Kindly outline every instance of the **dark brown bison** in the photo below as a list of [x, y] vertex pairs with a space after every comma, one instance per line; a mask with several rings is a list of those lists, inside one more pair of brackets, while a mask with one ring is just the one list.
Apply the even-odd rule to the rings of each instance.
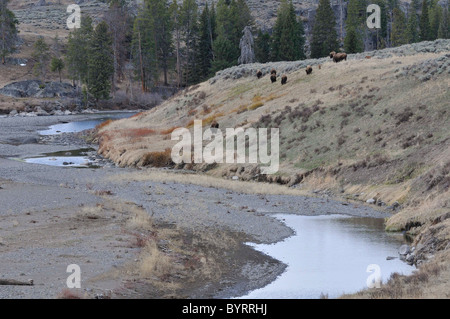
[[262, 77], [262, 73], [261, 70], [258, 70], [256, 74], [258, 79], [260, 79]]
[[272, 69], [270, 73], [272, 75], [276, 75], [276, 73], [277, 73], [275, 69]]
[[311, 66], [309, 65], [308, 65], [305, 70], [307, 75], [311, 74], [313, 70]]
[[281, 78], [281, 84], [283, 85], [287, 83], [287, 76], [285, 75], [284, 74]]
[[333, 58], [333, 57], [336, 53], [337, 52], [334, 51], [330, 52], [329, 57], [332, 58]]
[[218, 129], [219, 127], [219, 123], [215, 120], [213, 120], [210, 126], [211, 128], [215, 128]]
[[335, 55], [334, 53], [333, 60], [336, 64], [337, 63], [343, 60], [347, 61], [346, 60], [347, 58], [347, 54], [345, 53], [336, 53]]
[[277, 77], [275, 76], [277, 75], [273, 74], [270, 76], [270, 79], [272, 83], [276, 82]]

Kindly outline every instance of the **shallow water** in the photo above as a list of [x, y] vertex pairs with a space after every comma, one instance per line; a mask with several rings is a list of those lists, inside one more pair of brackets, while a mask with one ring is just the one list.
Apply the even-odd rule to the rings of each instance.
[[118, 113], [92, 114], [95, 119], [89, 120], [76, 121], [65, 123], [56, 124], [51, 126], [48, 129], [37, 132], [41, 135], [55, 135], [63, 133], [75, 133], [90, 129], [95, 128], [95, 126], [109, 119], [120, 119], [129, 117], [135, 114], [135, 112], [116, 112]]
[[[368, 271], [369, 265], [378, 265], [382, 282], [386, 281], [393, 272], [407, 275], [411, 273], [415, 268], [398, 259], [398, 247], [405, 243], [402, 234], [385, 233], [382, 219], [353, 217], [341, 215], [303, 216], [288, 214], [279, 214], [275, 216], [282, 220], [295, 231], [295, 235], [288, 238], [281, 242], [269, 245], [248, 243], [253, 247], [288, 265], [286, 271], [270, 284], [263, 288], [252, 291], [248, 295], [240, 298], [271, 299], [320, 298], [322, 294], [330, 298], [335, 298], [345, 293], [352, 293], [368, 287], [369, 276], [374, 276], [373, 270]], [[391, 260], [386, 260], [389, 255], [397, 258]], [[369, 284], [374, 281], [369, 280]]]
[[87, 157], [75, 156], [67, 156], [55, 157], [51, 156], [49, 157], [43, 157], [25, 158], [25, 162], [29, 163], [56, 166], [79, 167], [89, 167], [92, 165]]

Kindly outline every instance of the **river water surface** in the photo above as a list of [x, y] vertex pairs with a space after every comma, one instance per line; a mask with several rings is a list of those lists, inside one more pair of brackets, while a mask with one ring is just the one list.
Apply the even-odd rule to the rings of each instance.
[[[269, 299], [319, 298], [324, 295], [330, 298], [335, 298], [345, 293], [354, 293], [376, 282], [372, 279], [379, 275], [384, 283], [394, 271], [406, 275], [411, 273], [415, 268], [398, 259], [398, 248], [405, 243], [402, 234], [395, 234], [384, 232], [384, 219], [374, 218], [353, 217], [341, 215], [303, 216], [291, 214], [280, 214], [275, 215], [295, 231], [295, 235], [288, 238], [281, 242], [269, 245], [248, 243], [254, 248], [288, 265], [286, 271], [270, 284], [263, 288], [255, 290], [240, 298]], [[390, 260], [386, 257], [397, 257]], [[380, 271], [375, 273], [375, 269]]]

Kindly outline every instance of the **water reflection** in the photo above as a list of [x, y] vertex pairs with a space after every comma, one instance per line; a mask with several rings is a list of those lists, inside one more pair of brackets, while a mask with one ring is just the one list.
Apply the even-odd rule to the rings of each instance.
[[385, 233], [383, 219], [349, 217], [341, 215], [307, 216], [280, 214], [275, 216], [284, 221], [286, 225], [294, 229], [296, 234], [279, 243], [268, 245], [249, 244], [255, 248], [287, 264], [287, 270], [276, 280], [264, 288], [253, 291], [248, 295], [241, 298], [269, 298], [273, 299], [300, 298], [319, 298], [322, 293], [331, 298], [335, 298], [345, 293], [355, 292], [368, 287], [366, 282], [371, 273], [366, 271], [369, 265], [375, 264], [380, 266], [382, 280], [386, 281], [393, 272], [408, 274], [413, 271], [414, 267], [408, 265], [396, 258], [392, 260], [385, 260], [389, 256], [398, 257], [398, 249], [404, 241], [402, 235]]
[[75, 133], [94, 128], [97, 125], [109, 119], [118, 119], [127, 118], [135, 114], [135, 112], [119, 112], [121, 113], [101, 114], [100, 118], [98, 113], [91, 115], [97, 118], [90, 120], [76, 121], [65, 123], [56, 124], [49, 127], [49, 129], [45, 130], [39, 132], [40, 135], [54, 135], [64, 133]]

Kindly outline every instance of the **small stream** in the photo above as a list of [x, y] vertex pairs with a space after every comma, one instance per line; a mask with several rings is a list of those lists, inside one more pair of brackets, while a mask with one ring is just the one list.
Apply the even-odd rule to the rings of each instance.
[[[79, 149], [43, 154], [31, 157], [24, 158], [23, 160], [28, 163], [56, 166], [84, 168], [96, 168], [100, 167], [97, 159], [95, 159], [96, 150], [92, 149]], [[93, 119], [68, 122], [51, 125], [48, 129], [37, 132], [43, 136], [63, 134], [64, 133], [75, 133], [94, 128], [99, 124], [109, 119], [120, 119], [129, 117], [137, 113], [133, 111], [126, 112], [120, 111], [122, 112], [113, 112], [92, 114]]]
[[373, 274], [371, 269], [368, 273], [368, 265], [378, 265], [382, 282], [386, 282], [394, 271], [405, 275], [411, 274], [415, 267], [410, 266], [398, 258], [398, 248], [406, 242], [402, 234], [394, 233], [388, 233], [384, 231], [384, 220], [377, 218], [353, 217], [342, 215], [305, 216], [289, 214], [279, 214], [275, 216], [295, 231], [295, 235], [277, 243], [269, 245], [248, 243], [252, 247], [288, 265], [287, 270], [273, 282], [265, 287], [253, 291], [240, 298], [263, 299], [313, 299], [322, 297], [335, 298], [345, 293], [353, 293], [366, 288], [368, 278]]

